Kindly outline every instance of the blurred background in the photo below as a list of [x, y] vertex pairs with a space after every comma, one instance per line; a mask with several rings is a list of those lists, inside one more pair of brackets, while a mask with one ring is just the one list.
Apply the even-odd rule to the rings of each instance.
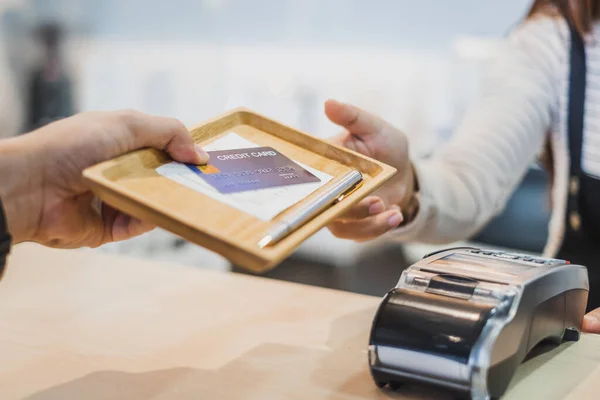
[[[429, 154], [451, 136], [466, 107], [476, 101], [488, 58], [494, 47], [524, 16], [530, 0], [369, 0], [11, 0], [0, 0], [0, 30], [2, 37], [0, 52], [0, 131], [3, 136], [16, 135], [79, 111], [130, 108], [178, 118], [190, 126], [236, 106], [245, 106], [324, 139], [339, 132], [323, 115], [323, 103], [328, 97], [354, 103], [387, 119], [409, 134], [413, 154]], [[378, 295], [395, 285], [402, 269], [432, 249], [427, 246], [395, 243], [387, 238], [366, 244], [339, 241], [323, 230], [304, 244], [294, 256], [270, 273], [270, 277]], [[472, 240], [476, 244], [536, 253], [542, 250], [547, 234], [546, 175], [534, 165], [503, 214]], [[179, 239], [159, 229], [138, 239], [97, 249], [224, 270], [239, 270], [221, 257]], [[514, 232], [511, 227], [515, 220], [526, 221], [528, 228]]]

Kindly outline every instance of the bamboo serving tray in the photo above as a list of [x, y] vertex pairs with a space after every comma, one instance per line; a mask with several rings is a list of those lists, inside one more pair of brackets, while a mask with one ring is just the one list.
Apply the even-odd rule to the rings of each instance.
[[[322, 171], [334, 177], [330, 182], [271, 221], [264, 221], [201, 193], [188, 188], [157, 173], [156, 168], [172, 161], [166, 153], [152, 149], [139, 150], [88, 168], [83, 173], [84, 178], [94, 193], [104, 202], [132, 216], [149, 222], [200, 246], [217, 253], [239, 266], [255, 273], [261, 273], [273, 268], [287, 257], [304, 241], [378, 188], [395, 174], [396, 170], [385, 164], [291, 128], [247, 109], [242, 108], [233, 110], [192, 129], [191, 133], [195, 142], [203, 146], [232, 131], [240, 136], [261, 146], [270, 146], [294, 160]], [[363, 173], [364, 182], [360, 187], [281, 241], [271, 247], [261, 248], [257, 244], [275, 222], [287, 213], [304, 204], [353, 168]]]

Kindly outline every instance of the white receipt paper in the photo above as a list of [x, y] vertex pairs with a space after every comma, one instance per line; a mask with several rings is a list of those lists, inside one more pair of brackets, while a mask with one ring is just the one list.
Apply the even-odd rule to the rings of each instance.
[[[299, 165], [312, 173], [319, 178], [322, 182], [308, 183], [290, 186], [227, 194], [223, 194], [207, 183], [195, 173], [181, 163], [173, 162], [163, 165], [156, 170], [160, 175], [179, 183], [193, 190], [204, 194], [265, 221], [270, 221], [277, 215], [306, 197], [333, 179], [333, 177], [325, 173], [293, 160]], [[203, 147], [207, 151], [217, 151], [261, 147], [232, 132]]]

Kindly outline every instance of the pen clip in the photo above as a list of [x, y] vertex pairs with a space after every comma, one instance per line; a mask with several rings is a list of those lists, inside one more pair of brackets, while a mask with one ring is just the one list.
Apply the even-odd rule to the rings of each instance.
[[364, 181], [362, 180], [356, 184], [346, 192], [340, 196], [336, 199], [335, 204], [339, 203], [340, 202], [353, 193], [359, 189], [362, 185]]

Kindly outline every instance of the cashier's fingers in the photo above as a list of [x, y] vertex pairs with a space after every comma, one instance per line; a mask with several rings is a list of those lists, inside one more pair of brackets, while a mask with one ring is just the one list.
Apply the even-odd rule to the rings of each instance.
[[589, 333], [600, 334], [600, 308], [599, 308], [589, 313], [584, 317], [583, 326], [582, 331]]
[[347, 129], [355, 135], [362, 136], [379, 133], [383, 130], [385, 123], [382, 119], [355, 106], [334, 100], [328, 100], [325, 104], [325, 112], [327, 117], [334, 123]]
[[130, 151], [145, 147], [151, 147], [164, 150], [175, 160], [186, 163], [201, 164], [205, 164], [209, 158], [208, 154], [195, 144], [189, 132], [183, 123], [175, 119], [148, 115], [134, 111], [124, 111], [122, 116], [131, 133], [131, 140], [128, 146]]
[[392, 209], [370, 217], [357, 220], [349, 220], [345, 221], [341, 220], [335, 221], [328, 226], [332, 234], [338, 238], [359, 241], [365, 241], [374, 239], [397, 227], [402, 222], [403, 218], [398, 207], [394, 206]]
[[376, 215], [386, 211], [385, 203], [378, 197], [374, 196], [370, 196], [362, 200], [339, 218], [341, 221], [361, 219], [366, 218], [370, 216]]
[[351, 150], [356, 152], [360, 152], [360, 149], [356, 146], [356, 142], [352, 134], [346, 131], [330, 138], [329, 137], [329, 142], [335, 145], [339, 146], [344, 147]]

